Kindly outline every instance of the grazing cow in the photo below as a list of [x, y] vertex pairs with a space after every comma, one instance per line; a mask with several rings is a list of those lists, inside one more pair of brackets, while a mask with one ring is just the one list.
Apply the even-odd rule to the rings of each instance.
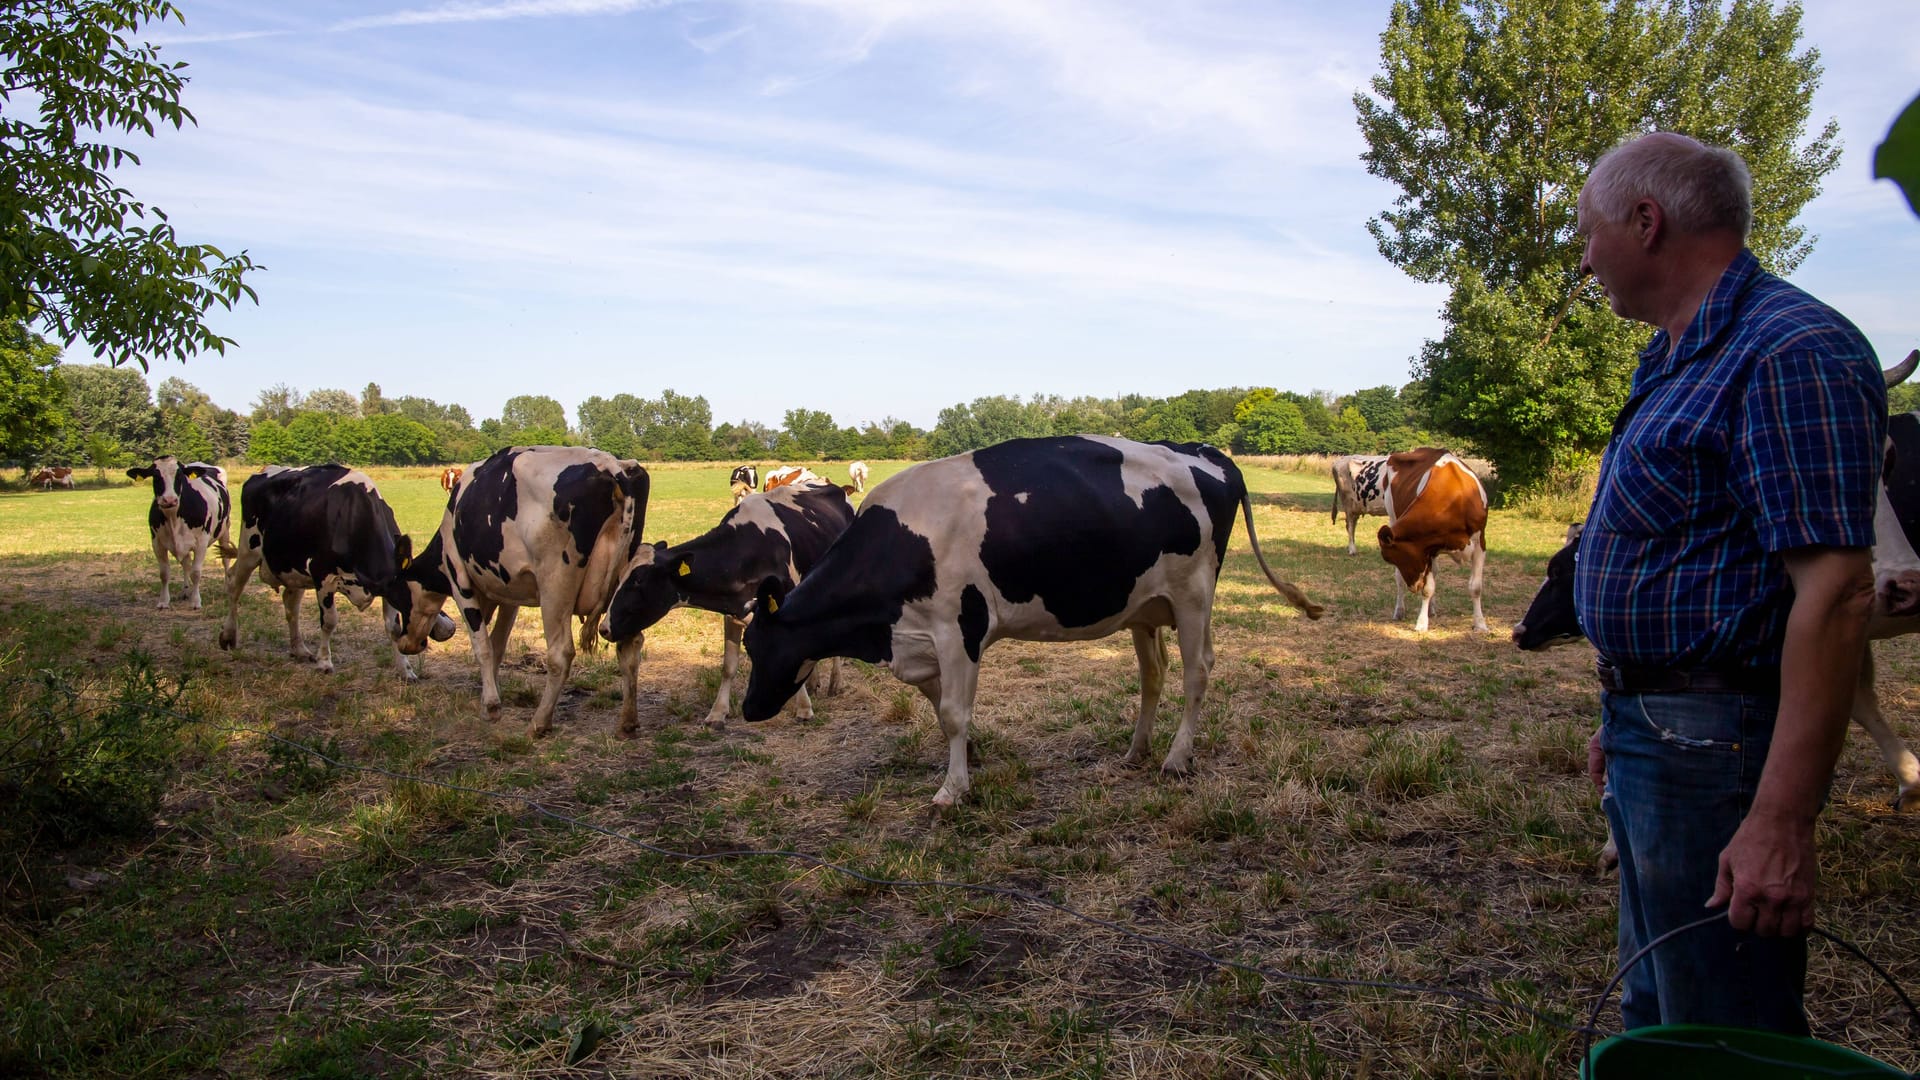
[[450, 494], [458, 484], [464, 472], [464, 466], [449, 466], [442, 471], [440, 478], [440, 486]]
[[1415, 631], [1426, 632], [1436, 581], [1433, 570], [1435, 558], [1444, 551], [1460, 562], [1463, 548], [1471, 565], [1468, 588], [1473, 604], [1473, 629], [1487, 631], [1481, 598], [1485, 559], [1485, 528], [1488, 514], [1486, 493], [1477, 476], [1456, 456], [1443, 449], [1423, 448], [1389, 456], [1384, 467], [1388, 524], [1380, 528], [1378, 537], [1383, 558], [1395, 567], [1395, 620], [1403, 618], [1407, 591], [1421, 594]]
[[759, 485], [759, 476], [756, 465], [747, 464], [734, 467], [728, 480], [731, 488], [743, 485], [749, 490], [757, 490]]
[[160, 592], [157, 608], [166, 609], [170, 603], [170, 556], [180, 561], [188, 580], [187, 604], [191, 610], [202, 610], [200, 587], [209, 544], [216, 545], [225, 565], [238, 552], [230, 538], [230, 497], [223, 468], [203, 462], [180, 463], [173, 455], [156, 458], [150, 466], [128, 468], [126, 472], [131, 479], [151, 478], [154, 495], [148, 513], [152, 549], [159, 568]]
[[57, 486], [71, 491], [75, 486], [73, 471], [70, 467], [53, 466], [43, 468], [35, 472], [29, 481], [33, 485], [41, 486], [43, 491], [48, 491]]
[[769, 492], [779, 487], [792, 484], [800, 484], [823, 483], [827, 481], [804, 466], [788, 466], [769, 471], [766, 477], [764, 490]]
[[849, 478], [855, 493], [864, 492], [866, 483], [870, 473], [870, 466], [864, 461], [854, 461], [849, 464], [848, 468]]
[[1214, 655], [1209, 618], [1236, 513], [1244, 509], [1253, 550], [1270, 582], [1297, 608], [1316, 618], [1323, 610], [1268, 568], [1259, 550], [1244, 480], [1231, 460], [1212, 446], [1075, 436], [1017, 440], [912, 467], [876, 486], [849, 528], [790, 593], [771, 580], [761, 587], [744, 640], [754, 665], [742, 708], [748, 721], [772, 717], [821, 660], [842, 655], [884, 665], [934, 703], [950, 749], [947, 775], [933, 801], [950, 808], [969, 791], [968, 737], [981, 655], [996, 639], [1086, 641], [1129, 629], [1140, 668], [1141, 699], [1127, 761], [1144, 761], [1167, 662], [1159, 627], [1174, 625], [1184, 668], [1184, 716], [1162, 769], [1186, 772]]
[[[315, 653], [303, 643], [299, 622], [299, 603], [306, 588], [316, 590], [320, 619], [319, 671], [332, 673], [331, 637], [338, 620], [334, 594], [343, 592], [356, 609], [365, 611], [377, 597], [384, 597], [411, 556], [412, 546], [371, 479], [359, 471], [335, 464], [292, 468], [271, 466], [247, 479], [241, 491], [242, 551], [225, 576], [230, 608], [218, 644], [229, 651], [237, 645], [237, 610], [240, 596], [257, 566], [261, 582], [281, 591], [289, 632], [289, 654], [298, 660], [316, 659]], [[435, 640], [447, 640], [454, 632], [452, 621], [443, 617], [431, 628]], [[395, 650], [402, 679], [412, 683], [417, 677], [407, 656]]]
[[[705, 720], [710, 725], [722, 725], [730, 712], [733, 681], [739, 666], [742, 636], [758, 587], [771, 578], [784, 591], [802, 579], [853, 520], [853, 510], [842, 489], [831, 485], [786, 485], [769, 493], [752, 495], [728, 512], [713, 530], [671, 549], [661, 542], [651, 562], [636, 566], [621, 583], [600, 626], [601, 636], [615, 642], [643, 632], [674, 608], [685, 605], [720, 613], [724, 622], [723, 675], [716, 698]], [[801, 686], [794, 714], [803, 720], [813, 717], [808, 688]], [[835, 659], [824, 691], [836, 692], [840, 666]]]
[[1337, 524], [1343, 512], [1346, 516], [1346, 524], [1349, 538], [1348, 555], [1358, 554], [1355, 538], [1357, 524], [1361, 517], [1368, 515], [1383, 516], [1387, 514], [1384, 475], [1387, 457], [1383, 455], [1350, 455], [1334, 458], [1331, 468], [1335, 489], [1335, 495], [1332, 519]]
[[[482, 683], [482, 704], [490, 721], [500, 717], [498, 669], [520, 607], [539, 606], [546, 645], [546, 687], [531, 720], [529, 735], [546, 735], [576, 654], [571, 619], [581, 617], [580, 649], [594, 648], [594, 631], [624, 571], [636, 558], [649, 559], [653, 550], [640, 543], [649, 486], [648, 474], [638, 463], [581, 447], [525, 446], [503, 449], [469, 470], [449, 501], [439, 530], [388, 593], [388, 628], [401, 652], [411, 654], [424, 648], [430, 625], [451, 596], [469, 632]], [[642, 639], [637, 634], [617, 649], [622, 681], [621, 734], [637, 729], [636, 681]]]

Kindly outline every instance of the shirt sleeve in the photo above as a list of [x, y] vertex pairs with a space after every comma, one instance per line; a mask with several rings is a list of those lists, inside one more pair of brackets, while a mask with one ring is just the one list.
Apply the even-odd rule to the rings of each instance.
[[[1735, 407], [1731, 478], [1737, 500], [1752, 513], [1762, 546], [1772, 554], [1807, 546], [1872, 547], [1886, 422], [1884, 385], [1872, 360], [1798, 348], [1761, 357], [1754, 367], [1746, 394]], [[1872, 368], [1873, 380], [1863, 377]]]

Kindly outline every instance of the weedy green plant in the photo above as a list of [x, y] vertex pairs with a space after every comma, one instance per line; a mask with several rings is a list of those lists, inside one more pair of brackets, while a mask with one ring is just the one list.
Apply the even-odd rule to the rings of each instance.
[[0, 657], [0, 843], [15, 848], [43, 844], [62, 848], [96, 837], [134, 835], [150, 827], [167, 785], [178, 767], [182, 729], [197, 719], [181, 706], [186, 681], [160, 675], [148, 654], [134, 650], [106, 675], [92, 678], [74, 672], [23, 668], [15, 649]]

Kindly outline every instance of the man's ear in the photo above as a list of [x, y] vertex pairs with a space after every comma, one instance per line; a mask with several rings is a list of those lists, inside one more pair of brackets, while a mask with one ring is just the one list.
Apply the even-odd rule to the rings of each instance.
[[1652, 248], [1659, 239], [1664, 239], [1664, 210], [1659, 204], [1651, 199], [1643, 198], [1636, 203], [1629, 214], [1628, 223], [1643, 248]]

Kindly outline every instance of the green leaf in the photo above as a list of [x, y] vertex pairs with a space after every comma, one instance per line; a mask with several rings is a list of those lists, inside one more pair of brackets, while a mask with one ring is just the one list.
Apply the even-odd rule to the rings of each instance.
[[577, 1065], [589, 1057], [605, 1038], [614, 1031], [597, 1021], [590, 1020], [582, 1024], [575, 1033], [568, 1048], [564, 1063], [569, 1066]]
[[1893, 123], [1886, 138], [1876, 150], [1874, 161], [1874, 177], [1893, 180], [1901, 189], [1914, 213], [1920, 216], [1920, 97], [1916, 97]]

